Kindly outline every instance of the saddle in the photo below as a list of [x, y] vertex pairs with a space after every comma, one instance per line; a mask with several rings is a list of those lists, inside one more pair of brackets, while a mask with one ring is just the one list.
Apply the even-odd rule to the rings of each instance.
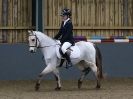
[[[80, 57], [80, 51], [78, 47], [79, 46], [71, 46], [71, 47], [67, 49], [67, 53], [69, 54], [71, 60], [76, 59]], [[57, 47], [56, 45], [56, 50], [57, 56], [60, 60], [61, 58], [61, 61], [59, 67], [63, 67], [62, 66], [65, 60], [65, 56], [62, 51], [61, 48], [62, 47], [58, 45]], [[66, 60], [66, 67], [64, 68], [68, 69], [68, 67], [69, 69], [68, 64]]]
[[[72, 46], [66, 50], [70, 53], [70, 56], [71, 60], [76, 59], [80, 57], [80, 51], [79, 47], [75, 44], [75, 46]], [[60, 45], [57, 45], [56, 48], [56, 53], [58, 58], [60, 59], [64, 59], [64, 56], [62, 51], [61, 50]]]
[[[65, 56], [62, 51], [60, 46], [59, 51], [61, 55], [63, 59]], [[70, 57], [71, 54], [71, 51], [74, 51], [70, 49], [72, 48], [68, 48], [67, 50], [67, 54], [68, 52]]]

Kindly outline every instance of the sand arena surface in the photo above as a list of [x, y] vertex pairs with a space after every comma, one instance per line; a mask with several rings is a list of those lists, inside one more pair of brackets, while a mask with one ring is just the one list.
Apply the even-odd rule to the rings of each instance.
[[126, 78], [122, 79], [115, 79], [103, 80], [102, 83], [102, 88], [98, 90], [95, 89], [96, 83], [95, 81], [91, 80], [85, 80], [81, 89], [78, 89], [77, 86], [77, 81], [62, 81], [63, 86], [61, 91], [55, 91], [54, 88], [56, 87], [56, 83], [57, 82], [49, 80], [51, 81], [45, 80], [47, 81], [42, 81], [40, 90], [38, 92], [34, 91], [34, 89], [35, 81], [0, 81], [0, 99], [133, 99], [133, 78]]

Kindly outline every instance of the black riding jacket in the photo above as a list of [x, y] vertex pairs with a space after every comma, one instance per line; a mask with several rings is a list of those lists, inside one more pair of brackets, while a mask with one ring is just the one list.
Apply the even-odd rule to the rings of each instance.
[[[73, 45], [74, 44], [73, 32], [72, 31], [73, 30], [73, 26], [71, 20], [67, 21], [66, 24], [64, 25], [64, 21], [63, 20], [60, 29], [57, 35], [54, 37], [55, 39], [59, 39], [62, 44], [65, 42], [70, 42]], [[63, 26], [64, 25], [64, 26]]]

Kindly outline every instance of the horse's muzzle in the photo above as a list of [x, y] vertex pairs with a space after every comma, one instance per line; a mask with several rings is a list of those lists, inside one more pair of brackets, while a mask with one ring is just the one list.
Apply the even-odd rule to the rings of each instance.
[[30, 50], [31, 53], [35, 53], [35, 51], [34, 50]]

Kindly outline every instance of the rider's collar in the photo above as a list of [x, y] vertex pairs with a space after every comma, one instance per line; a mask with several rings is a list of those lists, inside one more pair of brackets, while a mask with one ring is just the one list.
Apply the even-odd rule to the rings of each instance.
[[70, 20], [70, 18], [68, 18], [68, 19], [64, 21], [64, 25], [63, 26], [67, 23], [66, 22]]

